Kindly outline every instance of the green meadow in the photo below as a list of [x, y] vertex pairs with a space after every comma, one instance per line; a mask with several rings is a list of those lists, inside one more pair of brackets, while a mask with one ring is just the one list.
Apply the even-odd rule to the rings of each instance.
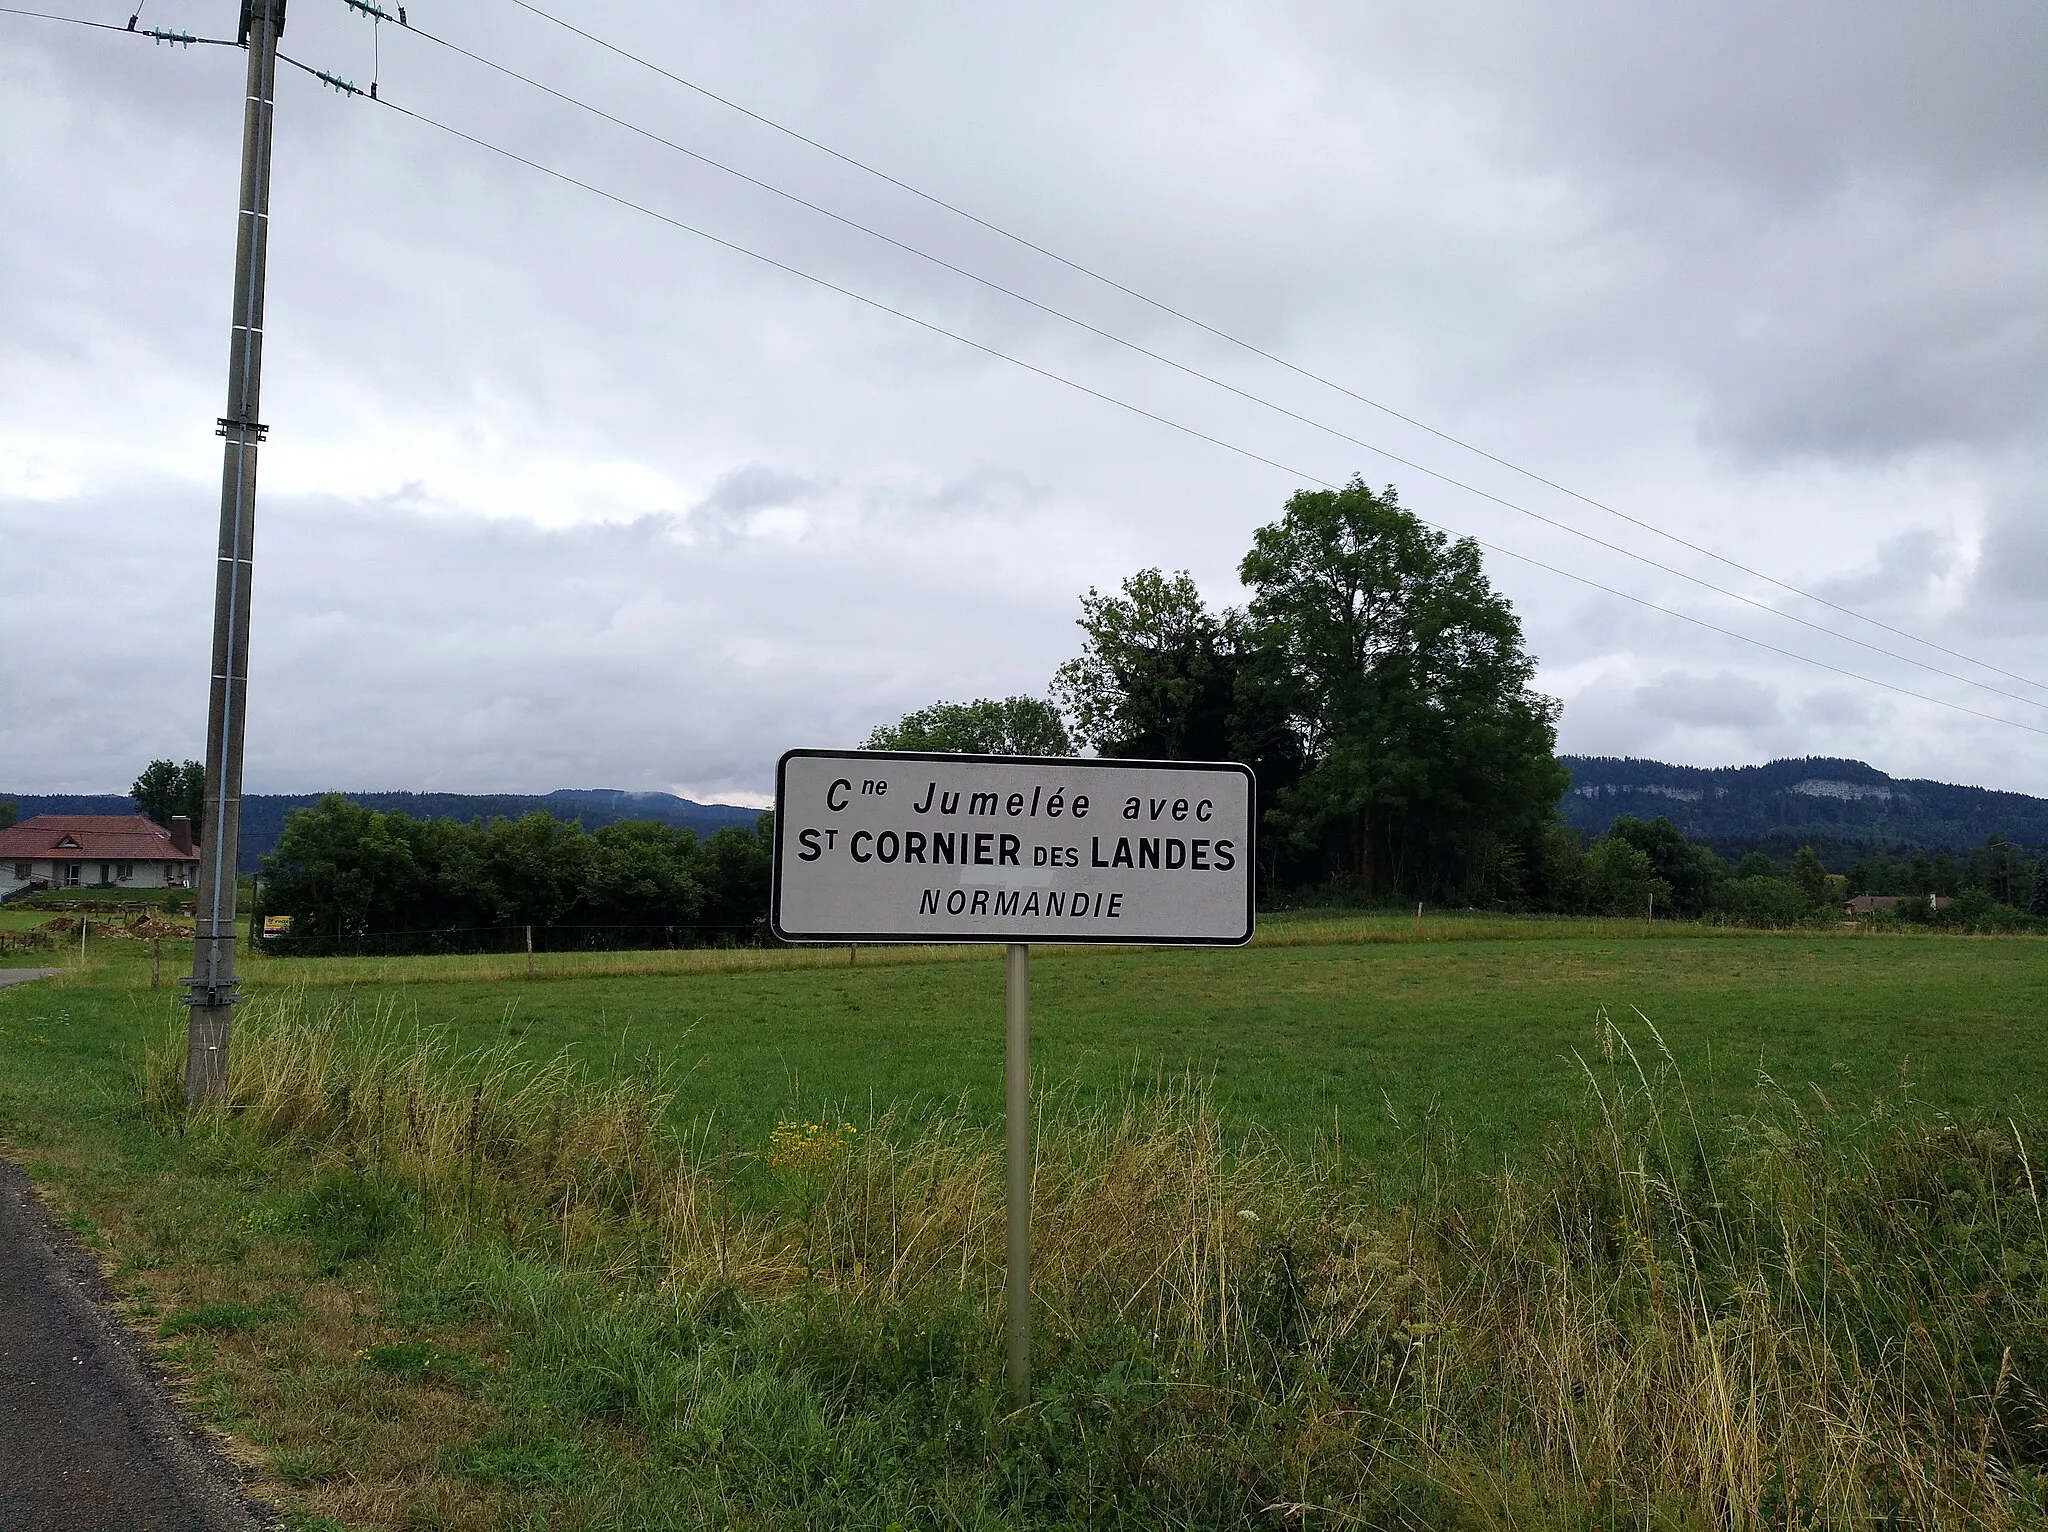
[[[1269, 920], [1251, 950], [1039, 949], [1032, 961], [1033, 1063], [1039, 1081], [1095, 1099], [1157, 1075], [1204, 1077], [1227, 1120], [1282, 1136], [1340, 1130], [1363, 1145], [1427, 1118], [1490, 1157], [1532, 1142], [1586, 1094], [1582, 1058], [1595, 1049], [1602, 1017], [1653, 1025], [1703, 1105], [1733, 1111], [1751, 1099], [1760, 1077], [1858, 1100], [1906, 1086], [1931, 1105], [2005, 1112], [2041, 1100], [2048, 1074], [2048, 944], [2036, 939], [1751, 932], [1641, 923], [1349, 917]], [[1003, 977], [995, 949], [862, 948], [541, 955], [529, 980], [522, 957], [258, 960], [248, 966], [252, 996], [299, 989], [325, 1003], [342, 994], [357, 1015], [445, 1033], [459, 1053], [514, 1039], [532, 1056], [565, 1053], [598, 1070], [672, 1071], [676, 1121], [716, 1118], [753, 1140], [790, 1115], [836, 1113], [856, 1123], [883, 1109], [926, 1113], [962, 1104], [984, 1121], [1000, 1115]], [[7, 1072], [15, 1090], [117, 1074], [146, 1038], [177, 1018], [173, 981], [189, 967], [189, 946], [165, 943], [162, 992], [147, 990], [147, 943], [92, 939], [81, 971], [74, 941], [14, 961], [67, 966], [64, 979], [0, 997], [0, 1020], [14, 1049], [24, 1029], [51, 1036], [51, 1051]]]
[[1270, 919], [1248, 950], [1037, 949], [1032, 958], [1033, 1068], [1040, 1095], [1034, 1397], [1018, 1410], [1002, 1390], [1001, 965], [994, 950], [888, 948], [561, 954], [522, 957], [250, 960], [231, 1113], [181, 1110], [175, 985], [190, 945], [166, 940], [152, 990], [149, 943], [91, 934], [7, 961], [62, 967], [61, 977], [0, 993], [0, 1144], [104, 1258], [128, 1309], [295, 1527], [759, 1527], [2048, 1525], [2048, 1234], [2033, 1163], [2048, 1101], [2048, 940], [1834, 930], [1762, 933], [1661, 923], [1351, 915]]

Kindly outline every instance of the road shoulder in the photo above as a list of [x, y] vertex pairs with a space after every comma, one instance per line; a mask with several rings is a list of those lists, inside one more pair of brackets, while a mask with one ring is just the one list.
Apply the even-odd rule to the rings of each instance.
[[173, 1398], [169, 1376], [147, 1347], [114, 1313], [114, 1294], [95, 1257], [55, 1220], [22, 1170], [0, 1158], [0, 1307], [10, 1318], [0, 1339], [0, 1522], [12, 1532], [90, 1532], [101, 1527], [129, 1532], [246, 1532], [277, 1523], [244, 1493], [245, 1474], [207, 1434], [186, 1420]]

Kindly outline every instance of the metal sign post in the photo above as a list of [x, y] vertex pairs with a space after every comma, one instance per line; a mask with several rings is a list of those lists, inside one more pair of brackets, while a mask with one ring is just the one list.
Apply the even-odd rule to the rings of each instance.
[[1006, 1033], [1007, 1245], [1006, 1294], [1007, 1376], [1013, 1403], [1021, 1408], [1030, 1398], [1029, 1313], [1031, 1146], [1029, 1067], [1029, 946], [1018, 942], [1007, 945], [1005, 967]]
[[1254, 783], [1249, 770], [1237, 764], [1059, 759], [941, 754], [799, 750], [784, 755], [778, 769], [771, 926], [786, 941], [848, 946], [864, 943], [1001, 943], [1005, 953], [1005, 1080], [1007, 1220], [1006, 1318], [1007, 1376], [1013, 1402], [1021, 1408], [1030, 1398], [1030, 1211], [1032, 1179], [1029, 1032], [1029, 944], [1241, 945], [1253, 936]]

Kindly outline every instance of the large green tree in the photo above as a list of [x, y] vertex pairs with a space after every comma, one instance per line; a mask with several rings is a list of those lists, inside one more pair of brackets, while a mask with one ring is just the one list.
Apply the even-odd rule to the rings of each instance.
[[700, 919], [719, 933], [722, 940], [765, 929], [770, 892], [774, 826], [773, 813], [762, 813], [749, 828], [730, 826], [720, 828], [703, 842], [698, 866], [707, 894]]
[[1666, 815], [1647, 821], [1626, 813], [1615, 820], [1606, 832], [1609, 839], [1625, 841], [1646, 855], [1654, 875], [1664, 886], [1660, 907], [1668, 914], [1690, 918], [1700, 916], [1711, 906], [1730, 873], [1727, 863], [1709, 848], [1689, 843]]
[[1253, 644], [1243, 613], [1210, 611], [1188, 571], [1167, 575], [1157, 568], [1140, 570], [1108, 596], [1093, 587], [1081, 598], [1084, 651], [1057, 671], [1051, 693], [1069, 717], [1078, 740], [1104, 757], [1239, 761], [1255, 769], [1262, 802], [1293, 783], [1301, 770], [1299, 743], [1290, 722], [1283, 668]]
[[1998, 902], [2023, 909], [2031, 892], [2031, 871], [2022, 855], [2003, 834], [1992, 834], [1978, 850], [1970, 854], [1968, 881], [1971, 885], [1983, 888]]
[[151, 761], [131, 786], [130, 795], [144, 814], [157, 824], [168, 828], [173, 817], [182, 815], [190, 818], [195, 838], [201, 834], [204, 787], [204, 768], [201, 762], [188, 760], [180, 764], [168, 759]]
[[265, 909], [293, 916], [296, 938], [353, 936], [368, 931], [411, 930], [458, 922], [470, 912], [456, 901], [460, 914], [451, 915], [440, 875], [447, 837], [438, 823], [368, 809], [332, 793], [313, 808], [291, 812], [276, 851], [263, 860]]
[[1125, 578], [1117, 594], [1105, 595], [1093, 587], [1081, 598], [1084, 650], [1056, 673], [1051, 690], [1083, 744], [1105, 756], [1174, 759], [1218, 758], [1228, 753], [1235, 668], [1224, 619], [1209, 611], [1191, 575], [1185, 570], [1169, 576], [1154, 567]]
[[867, 749], [1059, 757], [1075, 753], [1058, 709], [1046, 701], [1022, 695], [999, 700], [980, 699], [967, 703], [941, 702], [908, 714], [895, 724], [875, 727], [864, 743]]
[[1392, 488], [1376, 493], [1356, 477], [1341, 490], [1298, 492], [1277, 522], [1259, 529], [1239, 571], [1252, 596], [1248, 610], [1252, 643], [1275, 661], [1268, 683], [1285, 700], [1306, 764], [1299, 784], [1280, 795], [1269, 820], [1303, 850], [1317, 852], [1364, 888], [1479, 893], [1477, 871], [1507, 865], [1502, 848], [1538, 843], [1569, 777], [1554, 759], [1556, 703], [1532, 690], [1534, 666], [1512, 607], [1487, 582], [1477, 543], [1436, 533], [1400, 506]]
[[586, 877], [585, 905], [595, 922], [689, 924], [699, 919], [706, 894], [698, 878], [699, 849], [693, 832], [654, 821], [621, 821], [601, 827], [592, 835]]

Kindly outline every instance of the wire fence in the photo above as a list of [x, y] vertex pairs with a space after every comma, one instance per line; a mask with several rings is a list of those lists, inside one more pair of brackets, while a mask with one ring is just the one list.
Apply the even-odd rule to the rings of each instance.
[[379, 957], [775, 947], [781, 946], [763, 919], [745, 923], [641, 923], [522, 925], [459, 927], [396, 931], [262, 932], [259, 920], [257, 939], [265, 952], [281, 956]]

